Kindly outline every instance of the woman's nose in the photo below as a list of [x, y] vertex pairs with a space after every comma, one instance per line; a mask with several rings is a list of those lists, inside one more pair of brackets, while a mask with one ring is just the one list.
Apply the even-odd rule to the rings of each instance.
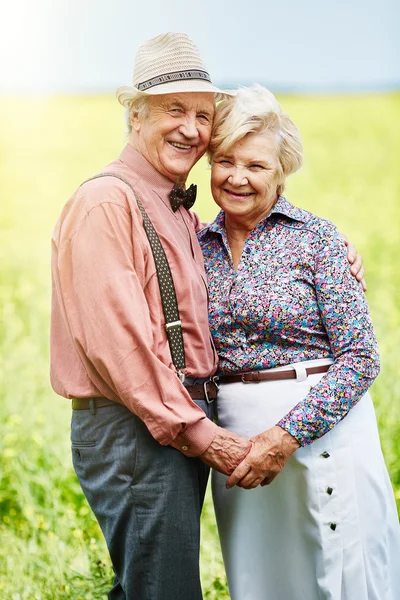
[[235, 168], [231, 173], [228, 178], [228, 182], [232, 185], [236, 187], [238, 187], [242, 185], [246, 185], [248, 182], [247, 178], [244, 173], [242, 169]]

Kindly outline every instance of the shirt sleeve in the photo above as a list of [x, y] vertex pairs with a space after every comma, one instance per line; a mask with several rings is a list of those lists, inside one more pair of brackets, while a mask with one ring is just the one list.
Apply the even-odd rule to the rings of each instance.
[[332, 224], [328, 223], [322, 227], [320, 239], [316, 245], [315, 262], [315, 287], [316, 297], [322, 320], [327, 333], [334, 358], [334, 362], [327, 372], [302, 400], [277, 424], [295, 437], [301, 446], [308, 445], [325, 434], [343, 419], [367, 390], [379, 373], [379, 359], [377, 343], [365, 296], [360, 283], [351, 275], [344, 244], [338, 231]]
[[145, 423], [151, 434], [160, 444], [173, 446], [188, 456], [197, 456], [203, 453], [214, 439], [218, 428], [192, 400], [172, 368], [160, 360], [153, 348], [151, 315], [144, 290], [144, 277], [136, 267], [143, 262], [144, 243], [133, 229], [132, 216], [127, 208], [111, 200], [99, 204], [87, 211], [68, 240], [63, 243], [58, 255], [58, 268], [60, 283], [60, 292], [69, 328], [76, 350], [91, 380], [104, 396], [124, 404]]

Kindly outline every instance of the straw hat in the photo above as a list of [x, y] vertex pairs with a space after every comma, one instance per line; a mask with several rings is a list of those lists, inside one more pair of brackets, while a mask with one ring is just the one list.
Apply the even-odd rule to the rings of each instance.
[[190, 38], [185, 33], [173, 33], [169, 32], [158, 36], [145, 42], [139, 47], [134, 65], [133, 86], [122, 86], [117, 89], [116, 94], [119, 102], [124, 106], [129, 107], [131, 99], [140, 92], [147, 94], [162, 94], [188, 92], [211, 92], [223, 96], [232, 94], [229, 92], [225, 92], [212, 85], [211, 79], [201, 58], [198, 49]]

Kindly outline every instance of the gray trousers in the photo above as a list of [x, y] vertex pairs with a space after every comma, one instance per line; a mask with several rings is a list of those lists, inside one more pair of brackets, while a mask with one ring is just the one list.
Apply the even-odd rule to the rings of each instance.
[[[110, 600], [202, 600], [199, 572], [200, 518], [209, 472], [208, 468], [200, 459], [186, 457], [174, 448], [162, 446], [152, 438], [143, 422], [122, 405], [116, 404], [94, 410], [73, 410], [71, 432], [73, 464], [84, 493], [98, 521], [106, 540], [115, 573], [114, 585], [108, 596]], [[213, 418], [213, 406], [200, 399], [197, 404], [204, 410], [209, 418]]]

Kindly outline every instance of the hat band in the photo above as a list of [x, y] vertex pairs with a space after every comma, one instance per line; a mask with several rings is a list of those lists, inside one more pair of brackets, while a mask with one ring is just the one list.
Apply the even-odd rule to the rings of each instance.
[[207, 72], [199, 70], [188, 70], [184, 71], [180, 71], [164, 74], [148, 80], [144, 82], [137, 84], [137, 90], [144, 91], [152, 87], [162, 84], [183, 80], [194, 79], [207, 81], [211, 84], [211, 79], [209, 74]]

